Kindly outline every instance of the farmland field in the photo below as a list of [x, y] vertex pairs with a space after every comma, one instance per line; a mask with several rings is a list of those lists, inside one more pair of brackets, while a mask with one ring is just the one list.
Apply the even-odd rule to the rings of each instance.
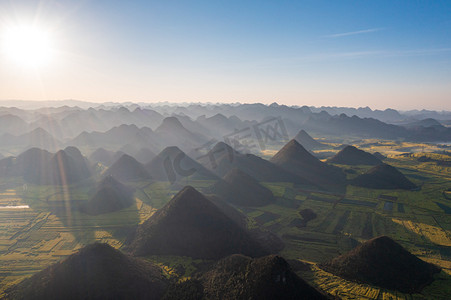
[[[308, 270], [302, 270], [298, 273], [312, 284], [329, 293], [351, 299], [424, 299], [424, 295], [407, 295], [370, 286], [349, 282], [327, 273], [314, 265], [344, 253], [364, 241], [380, 235], [389, 235], [410, 251], [424, 260], [437, 264], [443, 269], [433, 284], [425, 289], [424, 293], [440, 300], [450, 294], [451, 280], [451, 216], [449, 210], [451, 203], [446, 192], [450, 187], [451, 169], [426, 163], [417, 163], [415, 156], [409, 157], [396, 155], [394, 150], [387, 151], [386, 145], [384, 150], [390, 154], [387, 162], [400, 169], [416, 184], [422, 186], [418, 191], [377, 190], [348, 186], [345, 195], [309, 189], [286, 183], [263, 183], [276, 195], [276, 202], [267, 206], [239, 209], [249, 217], [249, 227], [260, 226], [278, 234], [286, 244], [280, 255], [288, 259], [300, 260], [311, 264]], [[0, 286], [2, 290], [72, 253], [83, 246], [95, 241], [106, 242], [120, 249], [130, 232], [165, 204], [184, 184], [190, 184], [201, 190], [211, 185], [212, 181], [194, 181], [178, 183], [172, 186], [164, 182], [134, 182], [135, 204], [121, 211], [97, 216], [86, 215], [78, 210], [78, 206], [89, 198], [90, 186], [77, 186], [61, 189], [48, 186], [26, 185], [18, 178], [2, 183], [0, 194]], [[187, 258], [164, 256], [147, 257], [165, 268], [168, 276], [188, 276], [202, 263]], [[303, 225], [299, 211], [310, 208], [317, 216]]]

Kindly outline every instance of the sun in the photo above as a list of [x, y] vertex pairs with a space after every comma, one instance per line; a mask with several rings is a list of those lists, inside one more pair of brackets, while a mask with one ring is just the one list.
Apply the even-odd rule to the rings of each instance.
[[52, 40], [50, 34], [45, 30], [32, 25], [16, 25], [14, 26], [10, 26], [5, 29], [2, 35], [2, 49], [6, 57], [11, 61], [23, 67], [40, 67], [46, 65], [52, 59], [53, 51], [54, 53]]

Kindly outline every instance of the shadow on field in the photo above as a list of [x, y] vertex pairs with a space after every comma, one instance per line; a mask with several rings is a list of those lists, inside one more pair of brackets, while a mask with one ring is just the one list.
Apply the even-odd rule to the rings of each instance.
[[52, 186], [42, 190], [41, 195], [37, 197], [42, 201], [31, 201], [29, 206], [33, 209], [46, 210], [55, 215], [65, 228], [69, 232], [73, 235], [77, 243], [86, 244], [92, 243], [96, 241], [100, 241], [102, 237], [96, 236], [96, 231], [106, 231], [114, 238], [123, 242], [139, 223], [139, 212], [136, 202], [129, 207], [119, 211], [95, 215], [91, 215], [81, 212], [81, 208], [95, 192], [95, 182], [91, 181], [87, 181], [77, 185], [71, 186]]

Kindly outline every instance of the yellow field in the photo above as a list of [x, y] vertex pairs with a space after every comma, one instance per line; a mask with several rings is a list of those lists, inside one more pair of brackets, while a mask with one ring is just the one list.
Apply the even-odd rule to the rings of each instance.
[[423, 236], [433, 243], [438, 245], [447, 246], [451, 246], [451, 231], [445, 230], [436, 226], [410, 221], [412, 220], [403, 220], [392, 218], [393, 222], [402, 225], [407, 229], [419, 235]]
[[[439, 166], [433, 162], [420, 163], [416, 159], [424, 153], [400, 156], [404, 148], [411, 148], [415, 151], [431, 151], [431, 146], [385, 141], [374, 146], [368, 146], [366, 150], [372, 152], [379, 151], [390, 157], [384, 161], [398, 168], [422, 189], [415, 191], [366, 189], [349, 185], [344, 195], [306, 188], [289, 183], [263, 183], [276, 197], [276, 203], [262, 207], [239, 208], [249, 219], [248, 228], [263, 227], [279, 235], [286, 245], [280, 254], [288, 259], [298, 259], [312, 263], [311, 271], [303, 271], [299, 274], [309, 282], [327, 292], [345, 299], [428, 299], [451, 299], [451, 213], [446, 211], [446, 207], [451, 207], [451, 201], [444, 196], [444, 192], [451, 187], [451, 168]], [[146, 220], [159, 208], [163, 207], [178, 190], [166, 182], [136, 183], [135, 205], [121, 211], [95, 216], [84, 215], [77, 208], [77, 204], [88, 199], [88, 188], [65, 190], [53, 187], [29, 186], [25, 192], [22, 183], [18, 181], [13, 187], [0, 190], [0, 206], [29, 205], [31, 208], [13, 209], [0, 209], [0, 298], [2, 290], [70, 254], [87, 244], [97, 241], [108, 243], [119, 249], [132, 229]], [[389, 235], [408, 250], [422, 259], [434, 263], [443, 268], [443, 272], [437, 275], [437, 280], [423, 291], [423, 295], [407, 295], [370, 286], [349, 282], [320, 270], [315, 264], [330, 259], [348, 251], [359, 243], [380, 235]], [[165, 269], [167, 276], [189, 277], [199, 263], [187, 258], [163, 256], [147, 257]], [[298, 212], [303, 209], [312, 209], [318, 216], [301, 228], [294, 225], [302, 217]], [[212, 182], [189, 182], [197, 188], [208, 187]], [[360, 172], [367, 170], [367, 166], [351, 167]], [[392, 197], [391, 206], [385, 207], [388, 199], [380, 196]], [[377, 140], [365, 140], [364, 143], [377, 142]], [[184, 274], [175, 274], [183, 270]]]
[[449, 276], [442, 274], [437, 274], [435, 283], [425, 288], [422, 294], [405, 294], [400, 292], [388, 290], [365, 284], [360, 284], [345, 280], [330, 273], [324, 271], [312, 263], [309, 270], [300, 271], [299, 275], [313, 285], [320, 288], [329, 294], [340, 297], [342, 299], [373, 299], [402, 300], [407, 299], [411, 300], [430, 299], [449, 299], [447, 295], [449, 295], [449, 288], [444, 289], [442, 285], [448, 286], [451, 282]]
[[[141, 223], [152, 215], [156, 210], [136, 197], [136, 205], [122, 211], [98, 216], [90, 216], [73, 209], [64, 209], [54, 212], [43, 211], [39, 209], [28, 208], [24, 209], [0, 209], [0, 293], [9, 286], [36, 272], [70, 254], [87, 244], [97, 241], [107, 243], [116, 248], [121, 248], [126, 236], [119, 231], [125, 226], [134, 226]], [[14, 189], [0, 192], [0, 206], [13, 205], [27, 205]], [[51, 197], [58, 199], [57, 194]]]

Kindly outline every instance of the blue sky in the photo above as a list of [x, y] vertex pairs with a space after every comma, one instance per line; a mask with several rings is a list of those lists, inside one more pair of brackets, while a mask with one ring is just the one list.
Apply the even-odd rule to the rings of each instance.
[[0, 5], [0, 27], [29, 20], [51, 30], [58, 54], [52, 63], [39, 69], [16, 68], [0, 56], [0, 99], [77, 99], [91, 101], [128, 101], [259, 102], [270, 103], [275, 101], [291, 105], [369, 106], [373, 108], [391, 107], [401, 109], [420, 108], [451, 109], [451, 1], [198, 1], [107, 1], [103, 0], [65, 1], [2, 1]]

